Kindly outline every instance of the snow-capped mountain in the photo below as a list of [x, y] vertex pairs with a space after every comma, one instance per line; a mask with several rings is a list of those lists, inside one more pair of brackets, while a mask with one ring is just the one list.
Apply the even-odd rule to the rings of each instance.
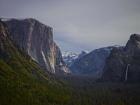
[[69, 51], [64, 51], [63, 53], [62, 51], [62, 56], [64, 61], [68, 66], [71, 65], [71, 64], [74, 60], [78, 58], [79, 54], [80, 53], [77, 53]]
[[81, 53], [77, 53], [69, 51], [64, 51], [63, 53], [62, 51], [62, 55], [64, 62], [68, 65], [66, 66], [71, 66], [72, 63], [77, 59], [78, 59], [84, 55], [87, 54], [87, 51], [81, 51]]

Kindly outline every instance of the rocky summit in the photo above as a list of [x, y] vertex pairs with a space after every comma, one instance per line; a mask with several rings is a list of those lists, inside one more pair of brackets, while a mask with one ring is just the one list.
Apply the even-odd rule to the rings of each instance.
[[69, 69], [68, 69], [63, 61], [60, 49], [59, 48], [53, 40], [53, 30], [52, 28], [48, 26], [43, 24], [35, 19], [30, 18], [28, 19], [13, 19], [5, 20], [3, 21], [7, 24], [10, 34], [10, 38], [18, 48], [25, 52], [43, 68], [52, 73], [58, 73], [56, 74], [63, 73], [69, 73]]
[[110, 56], [108, 58], [105, 66], [104, 71], [102, 78], [105, 81], [114, 81], [119, 82], [123, 81], [130, 82], [136, 82], [140, 81], [140, 35], [136, 34], [134, 34], [130, 36], [130, 38], [125, 47], [121, 48], [114, 48], [111, 52]]

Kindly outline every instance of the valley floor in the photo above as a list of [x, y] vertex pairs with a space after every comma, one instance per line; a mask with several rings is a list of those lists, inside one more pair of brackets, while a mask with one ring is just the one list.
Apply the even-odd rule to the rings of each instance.
[[[51, 77], [50, 80], [46, 81], [38, 80], [25, 77], [24, 75], [18, 76], [14, 78], [10, 78], [6, 79], [7, 77], [3, 77], [3, 75], [1, 71], [0, 74], [0, 105], [140, 105], [140, 84], [132, 83], [134, 84], [122, 83], [96, 83], [93, 79], [89, 78], [85, 78], [75, 77], [65, 77], [61, 78], [55, 77]], [[10, 76], [12, 74], [7, 74], [7, 76]]]
[[65, 82], [69, 88], [70, 93], [70, 99], [68, 103], [68, 105], [140, 105], [140, 84], [138, 83], [109, 83], [95, 82], [95, 80], [93, 78], [89, 77], [81, 77], [83, 78], [78, 77], [74, 77], [68, 76], [70, 77], [65, 77], [62, 79], [61, 80]]

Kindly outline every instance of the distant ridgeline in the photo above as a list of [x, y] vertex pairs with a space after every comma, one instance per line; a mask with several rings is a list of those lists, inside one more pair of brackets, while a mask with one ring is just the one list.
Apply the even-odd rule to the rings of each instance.
[[105, 81], [116, 82], [140, 82], [140, 35], [138, 34], [132, 34], [130, 37], [129, 41], [127, 42], [126, 46], [112, 46], [101, 48], [94, 50], [89, 53], [85, 54], [81, 57], [78, 57], [75, 59], [73, 61], [69, 66], [72, 74], [80, 76], [78, 75], [81, 75], [92, 76], [96, 78], [100, 79], [105, 82]]
[[104, 81], [114, 81], [119, 82], [130, 81], [139, 82], [140, 80], [140, 35], [136, 34], [131, 35], [131, 36], [125, 47], [117, 46], [112, 46], [101, 48], [94, 50], [89, 53], [84, 52], [78, 55], [78, 54], [71, 53], [70, 55], [66, 56], [62, 56], [61, 52], [59, 48], [56, 44], [53, 39], [53, 32], [52, 28], [48, 26], [43, 24], [36, 20], [31, 18], [27, 19], [2, 18], [0, 18], [1, 22], [8, 26], [7, 27], [8, 32], [8, 36], [14, 45], [23, 52], [24, 52], [29, 56], [36, 62], [45, 70], [50, 72], [54, 74], [69, 74], [81, 76], [82, 75], [91, 76], [95, 77]]

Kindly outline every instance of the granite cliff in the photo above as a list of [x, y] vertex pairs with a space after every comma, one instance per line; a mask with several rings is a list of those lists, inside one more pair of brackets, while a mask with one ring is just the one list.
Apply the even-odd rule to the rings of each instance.
[[50, 27], [46, 25], [45, 25], [38, 21], [34, 19], [30, 18], [31, 19], [24, 19], [20, 20], [16, 19], [12, 19], [4, 21], [7, 24], [9, 32], [10, 32], [10, 38], [14, 43], [14, 44], [18, 46], [18, 48], [25, 52], [26, 53], [34, 60], [43, 68], [51, 72], [51, 73], [55, 73], [59, 74], [64, 73], [69, 73], [69, 69], [68, 69], [63, 61], [60, 49], [59, 48], [56, 44], [53, 39], [53, 29]]
[[106, 64], [104, 68], [104, 72], [102, 78], [105, 81], [110, 81], [123, 82], [121, 81], [130, 82], [139, 82], [140, 80], [140, 35], [136, 34], [134, 34], [130, 36], [130, 38], [127, 43], [125, 47], [119, 48], [114, 48], [111, 52], [110, 56], [107, 59]]

